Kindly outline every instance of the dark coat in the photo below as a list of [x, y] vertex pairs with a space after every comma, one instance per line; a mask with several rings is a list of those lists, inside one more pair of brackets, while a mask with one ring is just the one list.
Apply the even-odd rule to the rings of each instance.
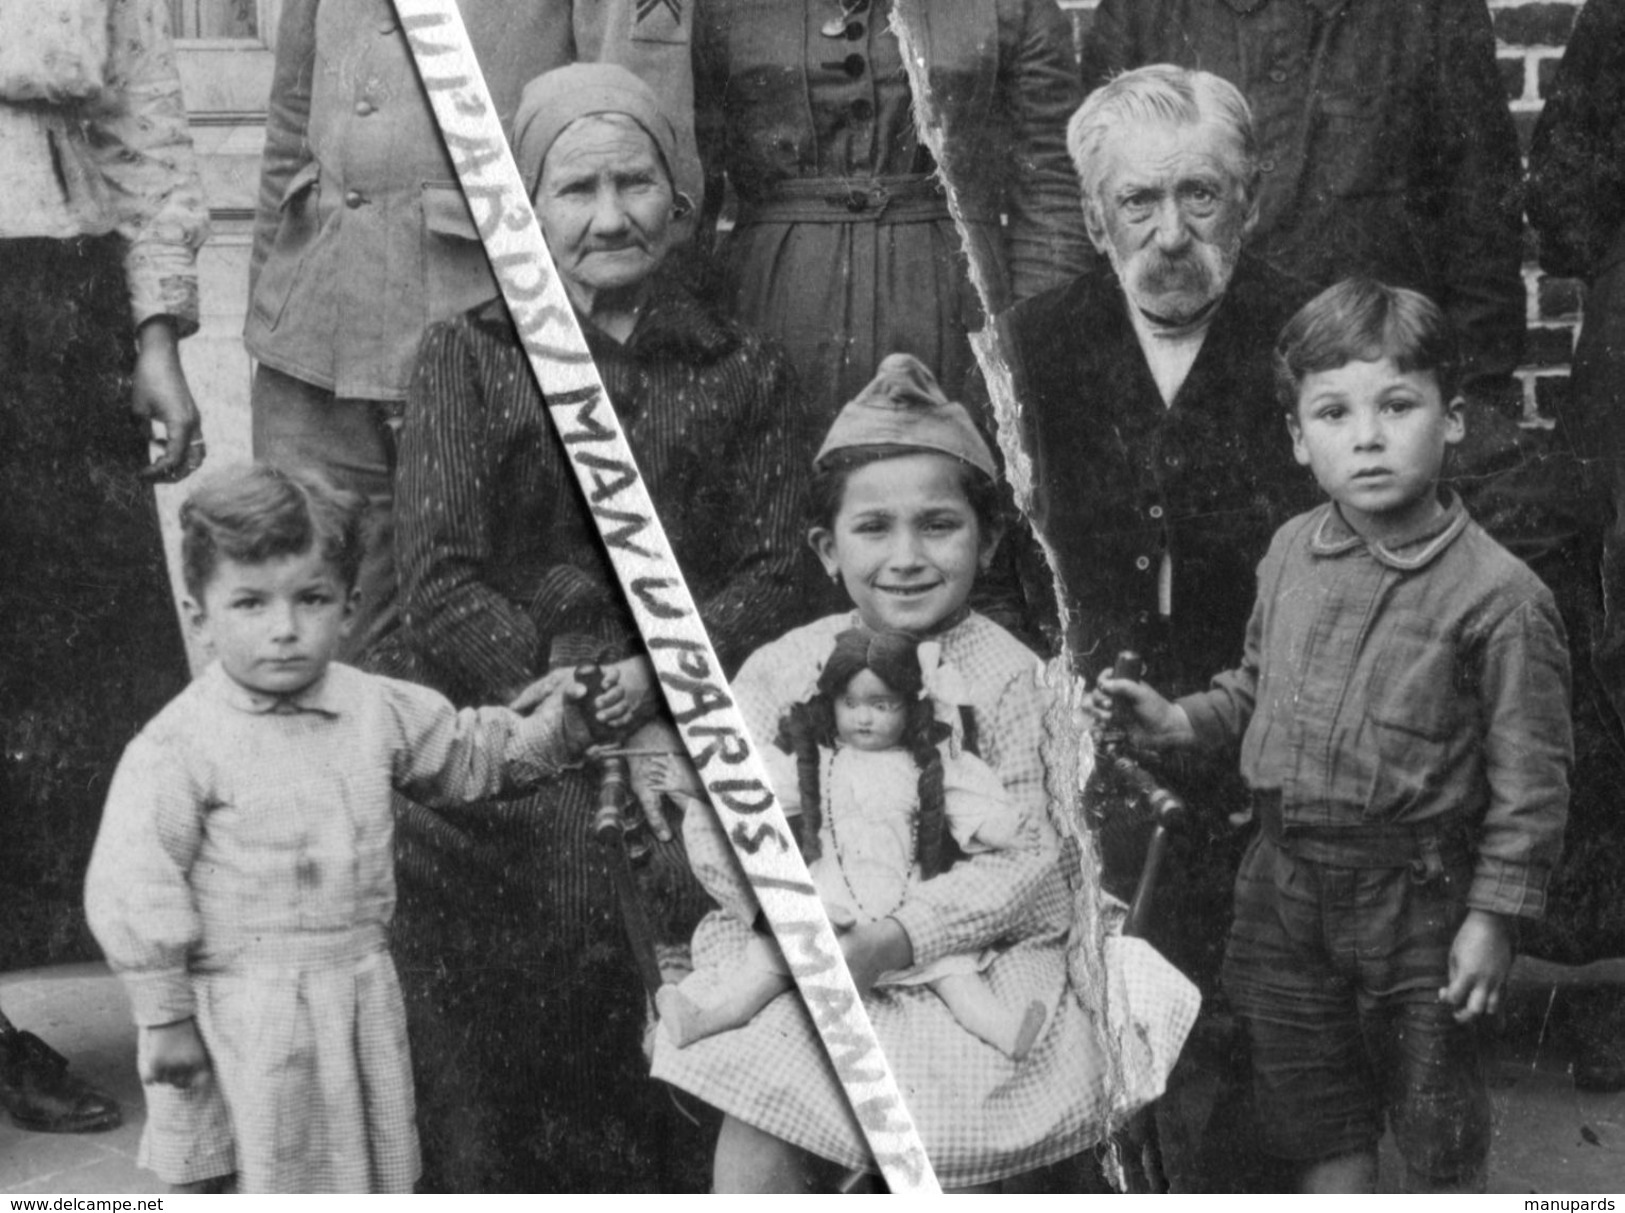
[[[1277, 527], [1316, 500], [1313, 480], [1293, 460], [1283, 412], [1272, 381], [1271, 351], [1282, 326], [1304, 300], [1304, 292], [1262, 263], [1244, 254], [1174, 406], [1165, 406], [1132, 326], [1122, 286], [1106, 264], [1067, 285], [1019, 304], [1001, 317], [1034, 471], [1033, 524], [1055, 552], [1070, 614], [1069, 640], [1083, 670], [1092, 675], [1128, 647], [1148, 657], [1150, 678], [1166, 693], [1193, 690], [1238, 660], [1254, 598], [1256, 567]], [[1158, 615], [1158, 576], [1164, 552], [1172, 563], [1172, 612], [1166, 621]]]

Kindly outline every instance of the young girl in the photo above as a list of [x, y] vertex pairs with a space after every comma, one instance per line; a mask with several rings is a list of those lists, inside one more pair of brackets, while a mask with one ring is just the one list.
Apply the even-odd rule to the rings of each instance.
[[[140, 1030], [138, 1061], [149, 1107], [140, 1161], [171, 1184], [222, 1191], [235, 1171], [238, 1190], [252, 1192], [410, 1191], [418, 1175], [418, 1147], [404, 1009], [386, 938], [395, 903], [392, 791], [435, 806], [519, 792], [555, 774], [585, 749], [587, 729], [556, 684], [530, 718], [498, 707], [458, 711], [436, 691], [364, 673], [331, 660], [355, 615], [363, 501], [314, 479], [259, 464], [216, 474], [196, 488], [181, 511], [187, 615], [215, 661], [129, 744], [117, 770], [85, 883], [89, 924], [124, 983]], [[596, 701], [601, 715], [615, 708], [608, 692]]]
[[[766, 750], [767, 765], [835, 930], [884, 919], [902, 906], [916, 880], [928, 880], [945, 870], [955, 849], [966, 856], [1017, 846], [1021, 823], [995, 773], [969, 751], [943, 753], [939, 743], [950, 729], [939, 722], [922, 673], [921, 649], [940, 678], [935, 643], [921, 644], [904, 633], [855, 628], [840, 633], [809, 700], [792, 706], [781, 724], [781, 746]], [[748, 947], [745, 966], [725, 974], [703, 969], [656, 995], [662, 1026], [680, 1046], [742, 1024], [792, 983], [781, 954], [770, 936], [760, 935]], [[995, 950], [953, 954], [900, 973], [887, 973], [877, 985], [926, 985], [942, 999], [961, 1026], [1014, 1059], [1026, 1056], [1044, 1022], [1045, 1006], [1034, 999], [1019, 1014], [1004, 1006], [982, 975]]]
[[[998, 775], [1019, 825], [1009, 846], [971, 855], [934, 877], [913, 881], [891, 913], [841, 933], [843, 952], [940, 1182], [949, 1188], [981, 1185], [1061, 1159], [1101, 1139], [1112, 1099], [1096, 1021], [1068, 986], [1067, 943], [1073, 901], [1055, 832], [1047, 816], [1041, 748], [1046, 701], [1036, 657], [1004, 630], [967, 608], [971, 587], [1000, 540], [995, 464], [964, 408], [945, 399], [928, 371], [910, 356], [888, 357], [874, 382], [838, 416], [816, 459], [811, 540], [827, 573], [845, 586], [857, 609], [792, 631], [749, 657], [732, 686], [754, 737], [771, 739], [788, 708], [805, 698], [839, 635], [856, 624], [936, 642], [943, 662], [959, 672], [979, 754]], [[802, 1191], [815, 1156], [847, 1168], [871, 1166], [870, 1155], [803, 1003], [794, 994], [775, 998], [744, 1026], [681, 1046], [658, 1032], [652, 1073], [724, 1111], [713, 1182], [717, 1191]], [[967, 1030], [933, 991], [917, 984], [872, 988], [878, 975], [996, 946], [982, 979], [1005, 1007], [1044, 1006], [1044, 1025], [1024, 1058], [1014, 1059]], [[695, 967], [725, 972], [745, 962], [758, 906], [712, 813], [687, 813], [684, 834], [695, 871], [722, 908], [703, 921], [694, 938]]]

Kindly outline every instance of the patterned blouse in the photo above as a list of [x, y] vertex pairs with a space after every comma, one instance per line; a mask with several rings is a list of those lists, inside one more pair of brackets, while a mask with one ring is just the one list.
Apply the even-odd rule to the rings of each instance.
[[[160, 314], [174, 317], [181, 337], [198, 327], [198, 291], [195, 255], [208, 236], [207, 216], [169, 31], [169, 5], [161, 0], [108, 0], [106, 84], [95, 100], [78, 104], [17, 103], [0, 97], [0, 239], [39, 237], [60, 239], [117, 232], [126, 240], [125, 267], [135, 325]], [[0, 9], [0, 42], [25, 40], [9, 23], [44, 20], [32, 5], [17, 4]]]

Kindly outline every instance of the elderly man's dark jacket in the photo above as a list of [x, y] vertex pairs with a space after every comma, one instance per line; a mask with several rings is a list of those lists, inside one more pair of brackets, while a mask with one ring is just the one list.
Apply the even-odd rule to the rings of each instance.
[[[1255, 570], [1276, 527], [1317, 500], [1312, 477], [1296, 464], [1272, 377], [1271, 350], [1286, 320], [1305, 300], [1305, 292], [1253, 257], [1243, 255], [1193, 366], [1170, 407], [1164, 404], [1134, 330], [1121, 284], [1103, 260], [1099, 269], [1015, 306], [1000, 319], [1013, 365], [1035, 483], [1034, 525], [1056, 554], [1072, 618], [1068, 636], [1083, 671], [1093, 674], [1126, 646], [1147, 655], [1150, 677], [1165, 693], [1200, 688], [1209, 676], [1238, 662], [1255, 591]], [[1159, 615], [1158, 571], [1166, 551], [1172, 563], [1171, 613], [1165, 622]]]
[[1524, 340], [1519, 151], [1484, 0], [1101, 0], [1085, 50], [1085, 81], [1091, 88], [1116, 71], [1164, 61], [1213, 72], [1241, 88], [1251, 105], [1261, 151], [1260, 219], [1251, 247], [1278, 269], [1318, 289], [1356, 272], [1426, 292], [1445, 309], [1461, 338], [1471, 395], [1508, 393]]

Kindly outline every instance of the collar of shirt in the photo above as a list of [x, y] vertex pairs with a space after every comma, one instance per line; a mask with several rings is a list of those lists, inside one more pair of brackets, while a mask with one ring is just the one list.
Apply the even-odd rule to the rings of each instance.
[[1408, 572], [1424, 567], [1438, 556], [1465, 528], [1470, 519], [1458, 495], [1448, 489], [1446, 505], [1443, 513], [1419, 525], [1412, 531], [1386, 543], [1368, 541], [1352, 529], [1332, 502], [1321, 507], [1324, 512], [1312, 535], [1309, 546], [1312, 554], [1321, 557], [1335, 557], [1364, 548], [1380, 563], [1399, 571]]
[[336, 719], [340, 714], [339, 696], [327, 671], [314, 683], [298, 692], [286, 695], [269, 694], [246, 688], [228, 675], [219, 662], [213, 662], [201, 677], [216, 698], [231, 708], [253, 715], [286, 715], [313, 714]]

